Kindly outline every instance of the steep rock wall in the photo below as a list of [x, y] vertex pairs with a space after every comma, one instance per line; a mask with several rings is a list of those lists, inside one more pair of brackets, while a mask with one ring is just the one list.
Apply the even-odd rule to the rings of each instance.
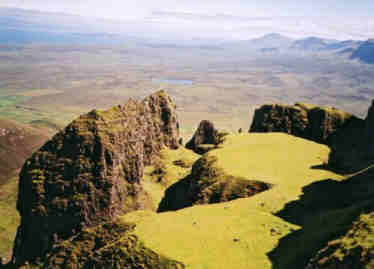
[[81, 116], [56, 135], [26, 161], [20, 174], [19, 194], [17, 208], [21, 216], [21, 222], [16, 237], [12, 262], [17, 265], [40, 258], [48, 250], [57, 243], [75, 234], [83, 229], [114, 218], [118, 215], [134, 210], [147, 208], [149, 198], [142, 187], [141, 181], [143, 174], [144, 166], [152, 163], [152, 158], [159, 153], [163, 146], [178, 148], [179, 130], [175, 107], [170, 98], [163, 90], [148, 97], [141, 102], [131, 100], [124, 105], [120, 105], [106, 111], [98, 111], [94, 110], [87, 114]]

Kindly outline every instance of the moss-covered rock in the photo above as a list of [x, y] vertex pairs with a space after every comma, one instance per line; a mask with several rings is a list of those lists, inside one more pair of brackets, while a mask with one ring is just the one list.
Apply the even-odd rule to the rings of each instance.
[[62, 242], [55, 246], [49, 253], [47, 259], [42, 262], [41, 268], [46, 269], [85, 268], [89, 269], [102, 268], [115, 269], [119, 268], [128, 269], [146, 268], [153, 269], [180, 269], [185, 268], [183, 264], [165, 257], [149, 249], [139, 240], [137, 236], [131, 233], [135, 226], [134, 224], [117, 221], [102, 224], [96, 227], [85, 230], [68, 240]]
[[218, 145], [223, 142], [223, 137], [228, 133], [220, 132], [215, 128], [213, 123], [204, 119], [200, 123], [196, 131], [190, 141], [186, 144], [186, 148], [190, 149], [199, 154], [203, 154], [213, 149], [217, 148]]
[[374, 138], [373, 134], [374, 128], [374, 102], [369, 108], [366, 119], [364, 120], [353, 117], [346, 121], [343, 128], [332, 136], [330, 145], [331, 149], [331, 152], [329, 160], [329, 165], [344, 172], [355, 172], [368, 166], [374, 163]]
[[374, 241], [373, 237], [374, 227], [374, 212], [370, 213], [361, 215], [352, 225], [346, 234], [335, 240], [328, 243], [326, 247], [319, 251], [317, 255], [313, 258], [311, 260], [305, 269], [369, 269], [374, 268]]
[[297, 103], [293, 106], [281, 105], [277, 104], [271, 105], [264, 105], [255, 111], [255, 114], [250, 128], [250, 132], [283, 132], [320, 143], [329, 145], [331, 135], [339, 131], [345, 124], [353, 116], [339, 109], [327, 107], [321, 107], [305, 104]]
[[163, 199], [160, 204], [158, 211], [162, 212], [164, 211], [175, 210], [194, 205], [201, 204], [208, 204], [225, 202], [241, 198], [249, 197], [261, 192], [269, 189], [271, 185], [264, 182], [233, 176], [227, 173], [216, 165], [217, 157], [206, 154], [194, 163], [191, 174], [168, 188]]
[[165, 92], [161, 91], [148, 97], [141, 102], [131, 100], [124, 105], [120, 105], [106, 111], [100, 111], [94, 110], [89, 113], [78, 118], [56, 135], [26, 161], [20, 174], [19, 192], [17, 208], [21, 216], [21, 221], [15, 242], [12, 263], [21, 264], [27, 261], [32, 261], [42, 256], [58, 242], [69, 238], [84, 228], [92, 226], [111, 219], [116, 216], [133, 210], [151, 208], [151, 202], [141, 183], [145, 165], [150, 165], [153, 159], [164, 146], [171, 148], [178, 148], [179, 128], [174, 104]]
[[45, 257], [41, 257], [36, 260], [19, 268], [22, 269], [84, 269], [97, 269], [102, 268], [115, 269], [119, 268], [128, 269], [136, 269], [140, 268], [149, 269], [182, 269], [186, 267], [183, 264], [177, 261], [168, 258], [151, 250], [144, 245], [133, 232], [135, 224], [131, 223], [127, 223], [120, 220], [103, 223], [103, 224], [83, 230], [74, 236], [58, 243], [51, 249]]
[[331, 150], [328, 163], [330, 168], [346, 173], [357, 171], [369, 165], [374, 160], [373, 139], [372, 133], [374, 124], [373, 105], [369, 110], [367, 118], [363, 120], [336, 108], [322, 107], [297, 103], [293, 106], [279, 105], [265, 105], [255, 111], [255, 115], [249, 132], [282, 132], [328, 145]]

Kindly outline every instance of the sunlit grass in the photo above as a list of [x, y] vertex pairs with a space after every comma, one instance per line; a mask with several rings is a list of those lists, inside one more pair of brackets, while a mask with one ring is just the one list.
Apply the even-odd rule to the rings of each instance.
[[302, 191], [302, 187], [315, 181], [327, 178], [342, 178], [328, 171], [312, 169], [311, 166], [320, 164], [328, 157], [329, 149], [325, 146], [288, 135], [276, 134], [253, 134], [229, 135], [221, 148], [207, 153], [218, 157], [218, 161], [214, 164], [225, 169], [228, 173], [250, 179], [259, 180], [274, 184], [274, 188], [247, 199], [239, 199], [226, 203], [193, 207], [173, 212], [169, 212], [160, 214], [135, 212], [125, 216], [124, 219], [137, 221], [136, 235], [144, 241], [147, 246], [174, 259], [184, 262], [190, 268], [238, 268], [271, 268], [271, 262], [267, 255], [277, 244], [278, 240], [298, 227], [271, 214], [281, 209], [289, 202], [298, 198]]

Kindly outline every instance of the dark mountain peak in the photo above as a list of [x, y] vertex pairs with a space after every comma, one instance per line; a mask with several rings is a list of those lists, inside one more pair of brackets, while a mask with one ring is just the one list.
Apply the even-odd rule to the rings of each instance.
[[105, 111], [94, 110], [81, 116], [56, 135], [26, 161], [20, 174], [20, 181], [17, 208], [21, 216], [21, 223], [18, 229], [14, 247], [13, 262], [19, 264], [42, 257], [46, 251], [59, 242], [75, 234], [85, 228], [90, 227], [104, 221], [112, 220], [117, 215], [140, 209], [150, 208], [151, 200], [142, 186], [142, 179], [145, 165], [150, 165], [163, 147], [175, 148], [179, 147], [179, 126], [176, 113], [176, 107], [165, 91], [159, 91], [140, 102], [132, 100], [123, 105], [119, 105]]
[[369, 39], [361, 44], [353, 53], [351, 57], [351, 59], [357, 59], [365, 63], [372, 64], [374, 64], [374, 39]]

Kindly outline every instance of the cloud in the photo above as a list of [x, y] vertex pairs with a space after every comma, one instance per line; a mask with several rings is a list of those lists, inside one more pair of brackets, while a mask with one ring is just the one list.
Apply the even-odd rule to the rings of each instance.
[[[175, 34], [190, 37], [236, 38], [245, 39], [262, 35], [271, 32], [277, 32], [294, 37], [300, 37], [314, 35], [328, 38], [349, 39], [364, 39], [374, 35], [374, 20], [365, 15], [369, 7], [374, 6], [374, 1], [361, 0], [360, 5], [353, 5], [339, 0], [328, 0], [302, 1], [290, 0], [276, 1], [264, 0], [260, 1], [252, 0], [160, 0], [156, 1], [148, 0], [125, 1], [120, 0], [5, 0], [0, 0], [0, 6], [4, 6], [76, 14], [92, 17], [99, 17], [116, 20], [132, 20], [127, 27], [124, 23], [120, 28], [130, 30], [137, 22], [141, 29]], [[162, 14], [154, 11], [166, 11], [170, 14]], [[221, 14], [229, 14], [233, 16], [225, 16]]]

